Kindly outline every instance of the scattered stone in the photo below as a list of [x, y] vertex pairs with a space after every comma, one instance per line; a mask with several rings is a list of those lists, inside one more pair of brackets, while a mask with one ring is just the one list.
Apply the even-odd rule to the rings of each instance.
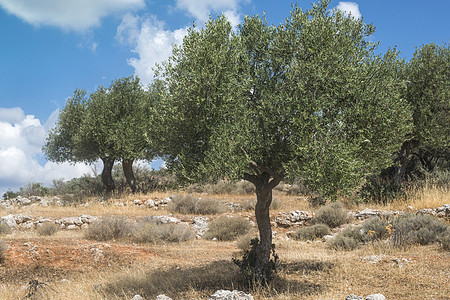
[[67, 279], [61, 279], [60, 282], [63, 283], [69, 283], [71, 282]]
[[245, 292], [235, 290], [231, 291], [227, 290], [218, 290], [208, 299], [211, 300], [254, 300], [253, 296], [249, 294], [243, 293]]
[[195, 217], [192, 223], [191, 222], [191, 227], [195, 230], [197, 235], [197, 239], [200, 239], [208, 229], [208, 220], [210, 220], [206, 217]]
[[156, 297], [156, 300], [172, 300], [171, 298], [163, 294], [159, 295]]
[[16, 228], [17, 226], [16, 220], [12, 214], [5, 216], [0, 218], [0, 223], [3, 223], [7, 225], [12, 228]]
[[384, 300], [386, 299], [384, 295], [380, 294], [371, 294], [373, 295], [369, 295], [364, 299], [367, 300]]
[[295, 225], [302, 225], [307, 221], [311, 220], [314, 216], [314, 213], [305, 211], [295, 210], [296, 211], [286, 212], [281, 212], [279, 216], [277, 216], [275, 221], [278, 226], [285, 227], [289, 227]]
[[131, 300], [143, 300], [143, 297], [139, 295], [135, 295]]
[[367, 256], [362, 258], [361, 260], [364, 262], [366, 262], [374, 264], [379, 262], [383, 260], [386, 256], [384, 255], [373, 255], [371, 256]]

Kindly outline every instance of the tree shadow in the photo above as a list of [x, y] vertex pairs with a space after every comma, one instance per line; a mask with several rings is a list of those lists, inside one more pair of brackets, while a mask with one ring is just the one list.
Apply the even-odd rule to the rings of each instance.
[[205, 296], [206, 297], [221, 289], [230, 290], [240, 290], [250, 294], [269, 295], [273, 296], [279, 294], [294, 293], [298, 296], [316, 294], [327, 288], [323, 285], [300, 279], [286, 279], [284, 275], [299, 274], [297, 275], [307, 274], [313, 272], [327, 272], [333, 268], [333, 264], [319, 261], [302, 261], [290, 263], [282, 263], [279, 267], [279, 275], [268, 285], [249, 284], [243, 281], [238, 268], [233, 262], [227, 261], [217, 261], [199, 267], [183, 268], [171, 268], [167, 270], [159, 270], [137, 274], [129, 272], [125, 275], [120, 275], [113, 281], [105, 284], [100, 292], [105, 294], [105, 296], [124, 296], [129, 297], [138, 294], [147, 298], [153, 298], [162, 293], [174, 298], [180, 298], [188, 291], [196, 291], [197, 295]]

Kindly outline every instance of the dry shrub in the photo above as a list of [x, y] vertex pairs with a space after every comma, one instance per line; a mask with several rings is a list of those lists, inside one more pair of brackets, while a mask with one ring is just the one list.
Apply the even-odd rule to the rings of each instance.
[[[257, 201], [256, 199], [246, 199], [248, 200], [244, 200], [241, 204], [242, 209], [245, 210], [249, 211], [250, 210], [254, 210], [256, 205]], [[272, 203], [271, 201], [270, 209], [276, 210], [279, 209], [283, 206], [283, 202], [282, 201], [277, 199], [278, 198], [273, 198]]]
[[211, 239], [215, 238], [221, 241], [229, 241], [234, 240], [238, 237], [247, 234], [252, 227], [251, 223], [246, 219], [239, 217], [230, 217], [222, 216], [215, 220], [210, 223], [208, 231], [202, 237], [206, 239]]
[[120, 216], [106, 216], [101, 219], [95, 222], [90, 225], [86, 233], [86, 238], [92, 240], [105, 241], [115, 239], [123, 238], [131, 236], [133, 230], [133, 226], [131, 222], [126, 217]]
[[434, 217], [430, 215], [424, 215], [420, 214], [416, 215], [410, 214], [400, 216], [393, 220], [393, 227], [395, 230], [392, 237], [394, 246], [401, 247], [405, 247], [413, 245], [413, 244], [426, 245], [437, 242], [441, 239], [445, 242], [445, 238], [442, 238], [448, 230], [449, 226]]
[[338, 202], [333, 202], [319, 209], [316, 214], [312, 221], [315, 224], [327, 224], [330, 228], [334, 228], [342, 225], [350, 221], [347, 211], [343, 207], [342, 203]]
[[245, 251], [250, 250], [251, 246], [251, 240], [255, 238], [252, 234], [246, 234], [239, 237], [236, 242], [236, 246], [240, 249]]
[[329, 227], [325, 224], [317, 224], [315, 225], [306, 227], [302, 227], [298, 229], [291, 234], [292, 238], [296, 240], [313, 240], [318, 238], [322, 238], [323, 236], [328, 235], [331, 233]]
[[0, 241], [0, 263], [3, 263], [5, 258], [4, 255], [7, 250], [8, 250], [8, 246], [5, 241], [1, 240]]
[[350, 251], [355, 249], [359, 246], [359, 242], [353, 238], [345, 235], [343, 234], [339, 234], [333, 238], [332, 238], [327, 241], [327, 246], [332, 249], [337, 250], [341, 250]]
[[190, 195], [185, 195], [181, 196], [176, 196], [169, 205], [168, 208], [169, 212], [184, 214], [198, 214], [202, 215], [215, 214], [219, 214], [225, 212], [226, 208], [223, 204], [216, 200], [212, 199], [204, 199], [196, 198]]
[[5, 223], [0, 223], [0, 235], [5, 234], [9, 234], [11, 231], [11, 227]]
[[450, 251], [450, 226], [448, 227], [447, 227], [446, 231], [442, 233], [440, 237], [438, 237], [438, 240], [444, 250], [449, 251]]
[[136, 242], [143, 243], [172, 242], [177, 243], [185, 241], [193, 240], [195, 237], [195, 231], [186, 224], [158, 224], [154, 222], [144, 222], [136, 226], [136, 229], [133, 233], [133, 240]]
[[60, 226], [54, 223], [47, 222], [37, 228], [37, 233], [41, 236], [50, 236], [56, 233], [60, 228]]

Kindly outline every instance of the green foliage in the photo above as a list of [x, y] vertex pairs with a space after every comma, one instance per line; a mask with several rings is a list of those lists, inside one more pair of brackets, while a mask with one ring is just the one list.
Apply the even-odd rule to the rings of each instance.
[[313, 240], [318, 238], [322, 238], [323, 236], [328, 235], [331, 233], [329, 227], [325, 224], [317, 224], [312, 226], [302, 227], [294, 231], [291, 235], [293, 239], [298, 240]]
[[229, 241], [237, 239], [240, 236], [244, 235], [249, 232], [252, 227], [251, 223], [247, 220], [243, 218], [239, 217], [230, 217], [222, 216], [212, 221], [208, 226], [208, 230], [203, 236], [204, 239], [211, 239], [215, 238], [220, 241]]
[[386, 176], [382, 174], [380, 175], [374, 175], [369, 177], [367, 181], [362, 187], [358, 193], [358, 201], [362, 202], [371, 203], [383, 204], [385, 205], [397, 199], [405, 199], [406, 195], [403, 186], [394, 181], [391, 176]]
[[13, 199], [19, 196], [20, 194], [20, 192], [14, 192], [10, 190], [9, 190], [2, 195], [2, 196], [4, 200], [8, 200]]
[[60, 230], [60, 226], [54, 223], [47, 222], [43, 224], [42, 225], [42, 226], [37, 227], [37, 233], [41, 236], [49, 236], [53, 235]]
[[183, 214], [199, 214], [203, 215], [223, 213], [226, 209], [226, 207], [218, 201], [213, 199], [206, 199], [196, 198], [190, 195], [183, 195], [181, 196], [175, 196], [171, 203], [168, 206], [168, 210], [172, 212]]
[[133, 232], [133, 236], [132, 240], [139, 243], [151, 243], [166, 242], [177, 243], [192, 240], [195, 238], [195, 231], [187, 225], [183, 224], [157, 224], [153, 222], [144, 222], [137, 225]]
[[265, 284], [273, 280], [273, 278], [276, 273], [277, 266], [278, 260], [278, 256], [275, 252], [275, 246], [276, 245], [272, 244], [270, 256], [269, 261], [264, 267], [261, 277], [256, 277], [256, 264], [259, 248], [259, 240], [256, 238], [251, 240], [250, 245], [250, 250], [246, 250], [241, 260], [234, 258], [233, 261], [239, 268], [242, 276], [247, 283], [250, 284], [260, 283]]
[[413, 139], [419, 140], [422, 145], [426, 145], [432, 148], [448, 148], [450, 145], [450, 108], [449, 104], [450, 92], [450, 83], [448, 79], [450, 75], [450, 49], [448, 44], [438, 45], [432, 43], [424, 45], [414, 53], [414, 57], [412, 58], [408, 67], [408, 75], [409, 81], [406, 98], [413, 108]]
[[106, 216], [101, 219], [95, 222], [90, 225], [85, 235], [87, 239], [102, 241], [106, 241], [114, 239], [127, 238], [132, 235], [133, 227], [130, 221], [126, 217], [120, 216]]
[[23, 196], [27, 197], [34, 196], [38, 196], [42, 197], [48, 195], [48, 192], [49, 194], [48, 188], [44, 187], [42, 183], [32, 182], [34, 183], [30, 183], [25, 186], [20, 188], [20, 194]]
[[333, 202], [319, 209], [312, 220], [313, 224], [325, 224], [331, 228], [334, 228], [343, 225], [349, 221], [348, 213], [340, 202]]
[[324, 206], [326, 204], [326, 200], [323, 196], [319, 195], [317, 196], [312, 196], [308, 198], [308, 201], [311, 206], [315, 208], [322, 206]]

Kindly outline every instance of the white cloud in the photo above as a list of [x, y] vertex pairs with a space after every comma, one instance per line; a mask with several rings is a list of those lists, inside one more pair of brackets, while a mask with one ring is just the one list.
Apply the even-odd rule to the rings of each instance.
[[100, 19], [108, 15], [129, 10], [141, 8], [145, 6], [145, 0], [0, 0], [0, 6], [9, 13], [14, 15], [27, 22], [36, 26], [43, 25], [49, 25], [71, 30], [79, 31], [83, 31], [91, 27], [99, 25]]
[[180, 44], [187, 33], [187, 28], [182, 28], [172, 31], [165, 29], [165, 23], [157, 20], [156, 17], [151, 17], [145, 18], [134, 16], [127, 14], [123, 19], [117, 30], [116, 39], [120, 42], [132, 46], [133, 50], [131, 51], [139, 57], [129, 58], [128, 63], [135, 68], [135, 72], [140, 78], [143, 84], [149, 84], [153, 79], [154, 74], [153, 69], [156, 63], [160, 63], [168, 59], [172, 52], [173, 44]]
[[0, 197], [7, 189], [16, 190], [20, 187], [32, 182], [40, 182], [47, 186], [51, 185], [53, 179], [58, 179], [62, 178], [68, 180], [74, 177], [78, 177], [84, 174], [91, 173], [90, 167], [84, 164], [80, 164], [72, 165], [68, 163], [58, 164], [51, 162], [46, 162], [43, 166], [38, 162], [37, 157], [42, 156], [41, 149], [45, 141], [46, 135], [57, 119], [58, 111], [53, 112], [46, 122], [42, 125], [39, 119], [37, 119], [32, 115], [26, 115], [21, 108], [0, 108], [0, 150]]
[[187, 11], [189, 15], [194, 17], [201, 23], [207, 22], [209, 15], [213, 13], [216, 14], [224, 12], [232, 13], [233, 16], [238, 16], [240, 20], [240, 16], [237, 12], [239, 7], [239, 3], [244, 1], [240, 0], [224, 0], [220, 1], [214, 0], [177, 0], [176, 4], [177, 8]]
[[361, 13], [360, 13], [358, 4], [354, 2], [339, 2], [338, 6], [335, 8], [343, 12], [347, 16], [350, 14], [354, 17], [358, 19], [361, 18]]

